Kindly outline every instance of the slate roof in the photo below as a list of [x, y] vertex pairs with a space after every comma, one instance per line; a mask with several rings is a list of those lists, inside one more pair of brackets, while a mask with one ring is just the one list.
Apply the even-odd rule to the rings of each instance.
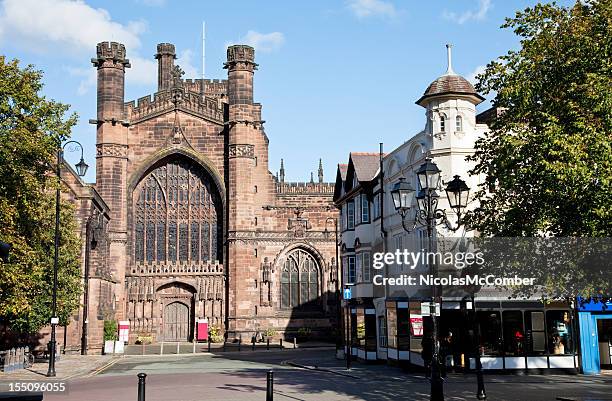
[[363, 182], [371, 181], [376, 177], [378, 170], [380, 166], [380, 153], [355, 152], [351, 152], [350, 156], [358, 181]]

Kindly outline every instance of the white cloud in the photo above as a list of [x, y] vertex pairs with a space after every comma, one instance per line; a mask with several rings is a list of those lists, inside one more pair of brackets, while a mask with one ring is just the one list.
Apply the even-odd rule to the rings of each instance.
[[37, 51], [43, 51], [48, 48], [57, 51], [59, 45], [65, 52], [86, 51], [91, 52], [99, 41], [111, 40], [121, 42], [129, 48], [137, 48], [141, 44], [139, 36], [146, 28], [146, 24], [141, 21], [133, 21], [126, 24], [122, 24], [111, 20], [110, 14], [104, 9], [91, 7], [81, 0], [5, 0], [0, 9], [0, 26], [2, 26], [1, 42], [12, 41], [21, 43]]
[[185, 49], [179, 53], [177, 60], [176, 59], [175, 64], [178, 64], [185, 73], [184, 78], [189, 78], [193, 79], [196, 78], [200, 78], [201, 72], [197, 67], [193, 65], [192, 58], [193, 60], [194, 52], [190, 49]]
[[154, 59], [144, 58], [137, 56], [129, 57], [129, 54], [127, 54], [132, 68], [126, 69], [126, 81], [130, 84], [143, 85], [157, 85], [157, 63]]
[[246, 35], [236, 42], [227, 42], [225, 47], [235, 44], [245, 44], [254, 47], [257, 51], [266, 52], [270, 52], [278, 49], [284, 44], [285, 40], [283, 33], [279, 32], [263, 33], [251, 30], [249, 30]]
[[443, 16], [444, 18], [455, 22], [459, 24], [463, 24], [471, 20], [479, 21], [484, 19], [492, 6], [491, 0], [478, 0], [478, 10], [468, 10], [461, 13], [454, 12], [444, 11]]
[[475, 86], [478, 81], [476, 77], [480, 74], [484, 73], [486, 69], [486, 65], [478, 65], [471, 73], [467, 75], [466, 79]]
[[64, 67], [68, 74], [75, 77], [82, 78], [77, 89], [77, 94], [81, 96], [87, 94], [91, 88], [95, 87], [96, 83], [97, 76], [95, 68], [86, 68], [68, 67]]
[[347, 0], [347, 6], [356, 17], [361, 18], [365, 18], [373, 16], [394, 17], [397, 15], [397, 11], [393, 3], [381, 0]]

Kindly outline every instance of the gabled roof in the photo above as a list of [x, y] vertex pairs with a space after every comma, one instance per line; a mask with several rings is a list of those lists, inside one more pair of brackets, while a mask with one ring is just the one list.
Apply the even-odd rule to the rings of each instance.
[[380, 153], [355, 152], [350, 153], [347, 175], [348, 179], [350, 174], [352, 179], [351, 173], [355, 174], [358, 182], [365, 182], [372, 181], [377, 175], [380, 164]]
[[338, 164], [336, 178], [335, 182], [333, 200], [335, 201], [342, 196], [342, 190], [344, 187], [348, 168], [348, 164]]

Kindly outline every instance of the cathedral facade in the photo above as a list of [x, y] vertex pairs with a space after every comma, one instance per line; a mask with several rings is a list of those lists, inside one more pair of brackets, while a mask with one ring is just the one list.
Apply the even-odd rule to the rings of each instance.
[[98, 44], [93, 66], [97, 69], [97, 118], [89, 121], [97, 128], [96, 181], [92, 188], [103, 207], [85, 206], [82, 221], [91, 221], [86, 214], [105, 215], [84, 239], [85, 306], [68, 329], [73, 346], [85, 338], [91, 348], [102, 345], [103, 320], [129, 321], [130, 343], [140, 336], [152, 337], [154, 341], [192, 341], [196, 334], [196, 321], [205, 319], [229, 338], [249, 339], [253, 333], [270, 329], [288, 337], [302, 328], [308, 328], [313, 335], [332, 335], [337, 318], [339, 285], [334, 230], [337, 213], [332, 204], [333, 184], [324, 182], [320, 163], [318, 178], [302, 183], [285, 182], [283, 165], [276, 176], [268, 170], [268, 140], [261, 117], [261, 105], [253, 100], [253, 79], [256, 68], [254, 49], [242, 44], [227, 48], [227, 80], [183, 79], [172, 44], [164, 43], [157, 45], [158, 92], [127, 103], [124, 99], [125, 72], [130, 66], [123, 44], [103, 42]]

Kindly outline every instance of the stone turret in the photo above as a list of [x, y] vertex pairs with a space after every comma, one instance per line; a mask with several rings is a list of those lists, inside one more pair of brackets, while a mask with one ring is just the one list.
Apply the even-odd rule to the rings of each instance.
[[126, 57], [125, 45], [114, 42], [102, 42], [97, 44], [96, 51], [96, 57], [90, 60], [97, 69], [97, 117], [98, 121], [112, 120], [118, 121], [123, 119], [124, 97], [125, 69], [130, 67], [129, 61]]
[[172, 84], [172, 75], [171, 75], [174, 65], [174, 60], [176, 59], [175, 46], [169, 43], [161, 43], [157, 45], [157, 52], [155, 57], [158, 61], [158, 91], [169, 89]]
[[257, 64], [254, 61], [254, 48], [246, 45], [234, 45], [227, 48], [227, 61], [224, 65], [224, 69], [228, 69], [228, 95], [230, 104], [253, 104], [253, 78], [254, 72], [257, 68]]

